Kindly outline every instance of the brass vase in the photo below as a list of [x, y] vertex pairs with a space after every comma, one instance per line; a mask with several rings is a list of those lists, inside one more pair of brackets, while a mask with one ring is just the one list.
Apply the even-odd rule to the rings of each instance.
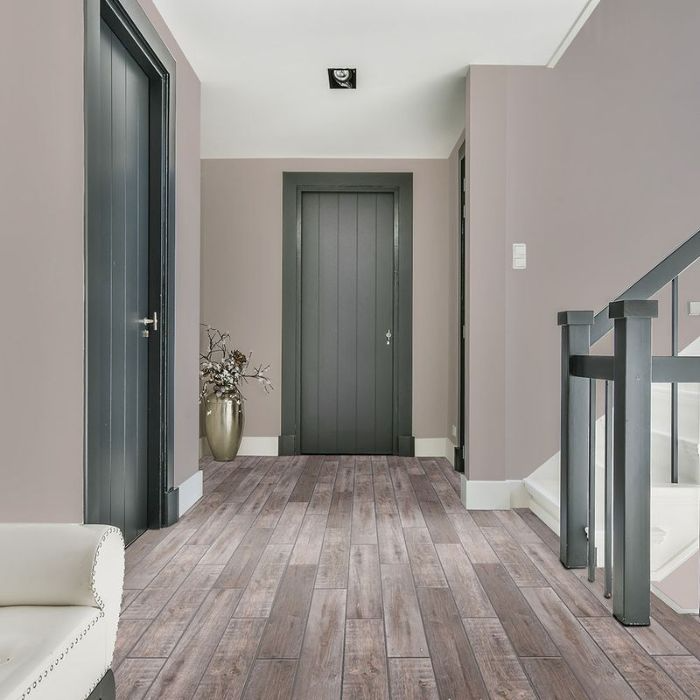
[[235, 398], [227, 396], [218, 397], [214, 392], [206, 397], [204, 405], [206, 437], [213, 456], [216, 461], [232, 461], [237, 454], [241, 442], [244, 424], [244, 409], [243, 402], [238, 403]]

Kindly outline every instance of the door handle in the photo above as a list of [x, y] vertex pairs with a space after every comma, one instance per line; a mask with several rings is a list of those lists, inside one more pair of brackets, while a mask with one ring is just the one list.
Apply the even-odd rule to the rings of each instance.
[[386, 339], [386, 345], [391, 345], [391, 341], [392, 335], [391, 329], [388, 329], [385, 335]]
[[148, 326], [152, 325], [154, 331], [158, 332], [158, 319], [157, 312], [153, 312], [153, 318], [145, 318], [139, 319], [139, 323], [142, 323], [145, 327], [142, 333], [143, 337], [149, 337], [149, 331]]

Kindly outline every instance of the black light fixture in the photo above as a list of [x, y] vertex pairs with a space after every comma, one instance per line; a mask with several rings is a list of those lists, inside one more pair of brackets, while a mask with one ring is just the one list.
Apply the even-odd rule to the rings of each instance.
[[329, 85], [330, 89], [356, 89], [356, 68], [329, 68], [328, 73]]

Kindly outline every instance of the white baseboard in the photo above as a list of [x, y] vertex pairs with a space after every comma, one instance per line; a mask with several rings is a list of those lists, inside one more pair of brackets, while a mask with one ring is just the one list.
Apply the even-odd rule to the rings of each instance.
[[[455, 446], [449, 438], [415, 438], [415, 457], [434, 457], [445, 458], [454, 465], [454, 452]], [[278, 456], [278, 437], [253, 437], [243, 436], [238, 454], [242, 456]], [[205, 437], [200, 437], [200, 456], [207, 456], [211, 454]]]
[[531, 497], [527, 507], [541, 520], [559, 537], [560, 531], [560, 525], [558, 517], [553, 516], [550, 511], [544, 508], [538, 501]]
[[278, 456], [278, 437], [251, 437], [243, 436], [238, 454], [242, 456]]
[[[238, 453], [241, 456], [278, 456], [278, 437], [251, 437], [243, 436]], [[206, 437], [200, 437], [200, 457], [205, 456], [209, 456], [211, 453], [207, 442]]]
[[454, 454], [455, 444], [448, 438], [415, 438], [414, 443], [415, 457], [435, 457], [446, 458], [454, 466]]
[[478, 510], [506, 510], [521, 507], [528, 507], [530, 500], [521, 480], [485, 481], [468, 480], [462, 474], [461, 479], [461, 499], [467, 509]]
[[178, 516], [179, 518], [192, 507], [203, 495], [203, 472], [198, 469], [195, 473], [183, 482], [178, 488], [179, 509]]

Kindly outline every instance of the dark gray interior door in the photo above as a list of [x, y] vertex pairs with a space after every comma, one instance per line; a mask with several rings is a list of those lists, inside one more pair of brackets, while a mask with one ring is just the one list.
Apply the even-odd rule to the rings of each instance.
[[148, 316], [149, 264], [149, 79], [103, 20], [101, 28], [100, 142], [100, 228], [89, 232], [87, 244], [88, 311], [87, 316], [87, 521], [105, 522], [121, 527], [128, 543], [148, 527], [148, 338], [141, 320]]
[[336, 192], [304, 192], [301, 196], [301, 352], [300, 436], [302, 453], [357, 454], [389, 454], [393, 453], [394, 303], [394, 193]]

